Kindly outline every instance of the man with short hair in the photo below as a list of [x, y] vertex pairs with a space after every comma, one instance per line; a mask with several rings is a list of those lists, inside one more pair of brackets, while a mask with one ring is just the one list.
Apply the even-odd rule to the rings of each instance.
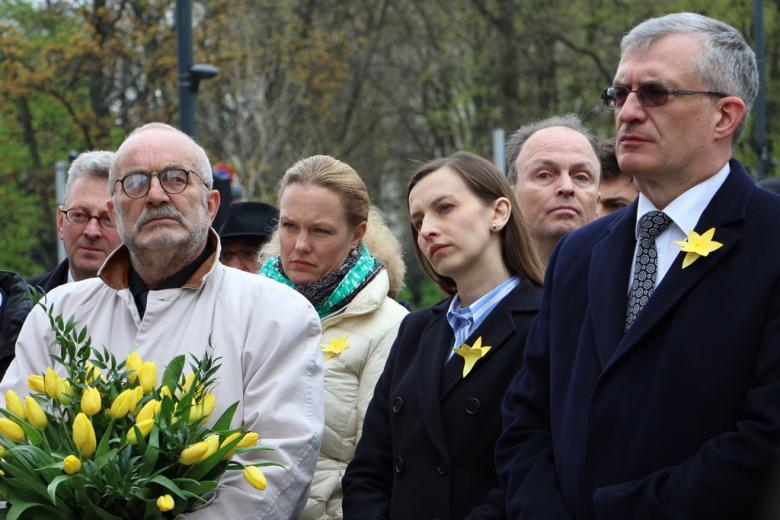
[[631, 175], [621, 170], [616, 157], [614, 140], [610, 139], [599, 142], [601, 168], [602, 178], [599, 186], [598, 205], [598, 218], [603, 217], [630, 205], [638, 197], [638, 191], [635, 186]]
[[[318, 454], [324, 419], [322, 359], [320, 348], [321, 324], [312, 306], [298, 292], [268, 279], [225, 267], [219, 260], [219, 239], [210, 226], [219, 204], [219, 193], [212, 189], [211, 167], [204, 150], [185, 134], [167, 125], [152, 122], [132, 132], [118, 149], [110, 171], [111, 198], [109, 206], [124, 244], [107, 259], [97, 278], [63, 286], [47, 294], [47, 302], [56, 312], [87, 326], [93, 345], [106, 345], [121, 361], [134, 349], [143, 358], [163, 367], [179, 354], [201, 357], [210, 349], [222, 365], [217, 374], [215, 419], [234, 403], [238, 403], [232, 426], [248, 425], [273, 451], [239, 457], [246, 463], [265, 458], [274, 459], [284, 466], [263, 468], [269, 485], [262, 493], [250, 487], [238, 472], [230, 472], [220, 483], [215, 501], [190, 517], [202, 519], [295, 518], [303, 506]], [[17, 356], [0, 385], [0, 391], [11, 389], [26, 393], [26, 379], [50, 366], [52, 332], [46, 312], [38, 306], [30, 313], [17, 342]]]
[[497, 471], [506, 494], [508, 518], [644, 519], [721, 519], [754, 518], [773, 462], [780, 456], [780, 242], [780, 199], [759, 188], [731, 154], [758, 88], [755, 54], [741, 35], [730, 25], [697, 14], [680, 13], [643, 21], [624, 37], [614, 83], [601, 94], [606, 107], [615, 111], [619, 168], [634, 176], [641, 195], [630, 207], [563, 237], [550, 260], [540, 312], [526, 342], [524, 364], [507, 393], [502, 408], [504, 431], [496, 446]]
[[545, 266], [554, 247], [563, 235], [593, 221], [596, 217], [596, 205], [600, 175], [597, 143], [591, 132], [584, 127], [576, 115], [557, 116], [527, 124], [518, 129], [508, 140], [507, 149], [508, 176], [523, 216], [534, 240], [540, 259]]
[[71, 164], [68, 172], [63, 201], [57, 212], [57, 232], [66, 252], [66, 258], [50, 272], [29, 279], [28, 284], [42, 288], [46, 292], [62, 284], [94, 277], [110, 252], [114, 250], [121, 242], [107, 208], [109, 197], [108, 180], [109, 170], [114, 154], [108, 151], [88, 151], [80, 154]]

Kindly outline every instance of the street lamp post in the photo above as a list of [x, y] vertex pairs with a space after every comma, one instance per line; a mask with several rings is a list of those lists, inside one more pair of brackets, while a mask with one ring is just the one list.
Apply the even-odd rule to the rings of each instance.
[[218, 73], [218, 68], [205, 64], [193, 64], [192, 37], [192, 5], [191, 0], [176, 0], [177, 61], [178, 65], [178, 87], [180, 107], [180, 129], [194, 139], [196, 135], [195, 106], [200, 80], [215, 77]]

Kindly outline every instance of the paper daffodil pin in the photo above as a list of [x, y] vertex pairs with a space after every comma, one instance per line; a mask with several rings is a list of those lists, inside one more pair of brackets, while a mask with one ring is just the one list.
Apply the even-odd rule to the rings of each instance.
[[464, 359], [463, 377], [464, 379], [473, 368], [477, 361], [486, 355], [492, 347], [490, 346], [482, 346], [482, 339], [480, 335], [474, 342], [473, 346], [463, 343], [460, 347], [453, 349], [454, 353], [460, 356]]
[[347, 340], [347, 333], [337, 338], [335, 336], [331, 341], [322, 345], [322, 350], [325, 355], [325, 359], [330, 359], [340, 353], [344, 350], [350, 346]]
[[681, 246], [681, 251], [686, 253], [682, 266], [683, 269], [690, 265], [700, 257], [705, 257], [722, 247], [722, 243], [713, 240], [715, 228], [713, 227], [700, 235], [693, 230], [688, 233], [687, 241], [675, 241], [675, 243]]

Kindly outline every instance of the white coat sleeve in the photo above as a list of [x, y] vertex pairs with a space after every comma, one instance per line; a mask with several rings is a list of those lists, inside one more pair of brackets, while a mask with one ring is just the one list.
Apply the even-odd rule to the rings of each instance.
[[323, 366], [320, 350], [321, 330], [318, 315], [304, 298], [285, 287], [282, 297], [258, 306], [247, 329], [247, 346], [242, 355], [243, 375], [243, 421], [249, 425], [249, 429], [260, 434], [261, 442], [276, 451], [257, 453], [238, 459], [245, 464], [262, 460], [274, 460], [283, 464], [285, 468], [271, 467], [262, 468], [268, 482], [266, 490], [261, 491], [250, 487], [240, 472], [230, 472], [221, 480], [216, 499], [211, 505], [187, 515], [187, 520], [203, 520], [224, 519], [236, 520], [269, 518], [280, 519], [297, 518], [305, 503], [318, 455], [324, 424]]

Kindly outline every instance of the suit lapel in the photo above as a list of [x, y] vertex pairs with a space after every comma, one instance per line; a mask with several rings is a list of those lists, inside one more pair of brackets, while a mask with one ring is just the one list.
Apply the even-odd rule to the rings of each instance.
[[595, 245], [592, 251], [588, 282], [589, 304], [598, 357], [602, 368], [606, 365], [623, 337], [627, 302], [628, 281], [634, 254], [637, 203], [635, 202], [630, 208], [622, 213], [607, 231], [607, 235]]
[[626, 333], [613, 357], [609, 360], [609, 366], [613, 365], [636, 345], [639, 340], [643, 337], [671, 311], [677, 303], [736, 247], [741, 239], [741, 230], [737, 224], [745, 219], [748, 203], [755, 184], [738, 163], [731, 161], [731, 173], [708, 205], [695, 227], [696, 233], [702, 233], [713, 227], [716, 229], [714, 239], [723, 243], [723, 247], [706, 257], [700, 258], [683, 270], [682, 263], [685, 253], [679, 253], [662, 281], [632, 326]]
[[[513, 338], [516, 329], [514, 313], [539, 311], [539, 291], [533, 288], [530, 282], [524, 280], [507, 295], [493, 310], [485, 320], [465, 342], [472, 347], [477, 338], [482, 337], [482, 345], [491, 347], [490, 351], [476, 363], [466, 378], [472, 377], [477, 372], [484, 369], [485, 365], [490, 362], [500, 348], [512, 348], [504, 346]], [[441, 400], [443, 401], [458, 384], [464, 381], [463, 375], [464, 359], [457, 355], [453, 355], [444, 369], [441, 382]]]
[[432, 441], [441, 454], [447, 454], [447, 450], [442, 422], [439, 396], [440, 392], [440, 383], [445, 361], [455, 337], [446, 319], [446, 311], [452, 299], [448, 299], [434, 306], [434, 315], [429, 323], [422, 332], [419, 343], [419, 366], [416, 371], [418, 399], [422, 413], [422, 419]]

